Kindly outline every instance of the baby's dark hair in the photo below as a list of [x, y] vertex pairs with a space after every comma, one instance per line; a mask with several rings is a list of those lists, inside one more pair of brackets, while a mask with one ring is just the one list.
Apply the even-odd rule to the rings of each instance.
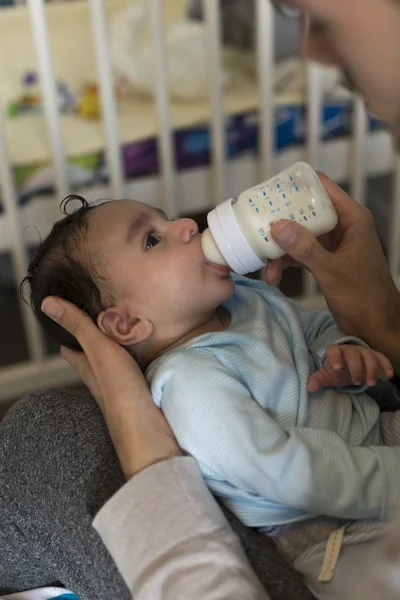
[[[82, 246], [82, 242], [86, 239], [88, 228], [87, 214], [97, 207], [89, 204], [85, 198], [77, 195], [70, 195], [61, 202], [61, 212], [66, 216], [54, 224], [50, 233], [41, 243], [29, 266], [27, 275], [21, 283], [21, 294], [23, 294], [25, 287], [29, 286], [31, 307], [39, 323], [47, 335], [62, 345], [75, 350], [81, 350], [80, 345], [74, 337], [42, 312], [41, 307], [43, 300], [49, 296], [57, 296], [65, 299], [75, 304], [86, 312], [96, 322], [97, 315], [103, 310], [101, 290], [96, 282], [101, 281], [105, 278], [95, 269], [90, 256]], [[69, 211], [71, 204], [79, 203], [77, 210]]]

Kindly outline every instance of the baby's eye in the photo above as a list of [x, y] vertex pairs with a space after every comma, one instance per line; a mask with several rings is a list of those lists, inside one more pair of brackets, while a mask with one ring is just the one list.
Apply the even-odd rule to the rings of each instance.
[[147, 235], [145, 247], [147, 248], [145, 249], [150, 249], [157, 245], [160, 241], [160, 238], [156, 233], [152, 232]]

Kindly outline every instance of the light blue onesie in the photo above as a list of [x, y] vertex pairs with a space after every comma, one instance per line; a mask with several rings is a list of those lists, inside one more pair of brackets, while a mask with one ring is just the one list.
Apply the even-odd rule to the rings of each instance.
[[257, 281], [237, 277], [235, 294], [223, 305], [231, 314], [231, 325], [227, 330], [203, 335], [164, 355], [152, 363], [146, 373], [156, 404], [161, 407], [183, 450], [195, 457], [210, 489], [248, 526], [269, 527], [321, 515], [350, 519], [385, 518], [389, 510], [400, 502], [400, 447], [380, 447], [379, 412], [377, 404], [360, 389], [353, 389], [351, 394], [328, 387], [310, 395], [307, 390], [309, 376], [321, 366], [326, 348], [333, 343], [362, 343], [359, 339], [346, 337], [341, 333], [329, 313], [304, 310], [277, 290]]

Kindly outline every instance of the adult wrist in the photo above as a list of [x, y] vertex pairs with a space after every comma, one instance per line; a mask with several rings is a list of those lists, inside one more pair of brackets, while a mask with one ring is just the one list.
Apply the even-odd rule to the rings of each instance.
[[390, 322], [385, 321], [383, 325], [378, 323], [368, 328], [363, 338], [373, 349], [378, 351], [385, 355], [391, 362], [396, 376], [400, 376], [400, 315]]
[[183, 454], [173, 434], [159, 409], [155, 406], [151, 397], [147, 398], [148, 388], [145, 397], [136, 394], [135, 400], [123, 398], [115, 399], [114, 404], [106, 402], [103, 406], [103, 414], [124, 475], [129, 479], [149, 466], [154, 464]]

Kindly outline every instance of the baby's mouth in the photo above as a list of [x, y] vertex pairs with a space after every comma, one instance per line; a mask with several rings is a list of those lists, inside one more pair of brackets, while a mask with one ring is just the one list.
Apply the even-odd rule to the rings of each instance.
[[231, 270], [229, 266], [224, 265], [220, 265], [216, 263], [214, 263], [206, 259], [205, 260], [205, 264], [210, 267], [223, 274], [227, 275], [231, 273]]

